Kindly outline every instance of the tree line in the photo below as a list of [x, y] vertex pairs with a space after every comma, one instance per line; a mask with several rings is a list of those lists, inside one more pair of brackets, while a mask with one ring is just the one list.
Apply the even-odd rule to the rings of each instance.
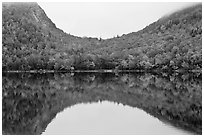
[[85, 38], [76, 37], [66, 33], [52, 25], [47, 25], [45, 28], [45, 24], [54, 24], [48, 20], [46, 15], [38, 17], [42, 22], [36, 22], [31, 16], [35, 10], [26, 9], [28, 10], [25, 14], [25, 5], [20, 8], [16, 5], [8, 7], [3, 7], [3, 12], [2, 16], [3, 20], [2, 27], [2, 67], [4, 71], [11, 70], [52, 70], [59, 71], [82, 70], [115, 69], [113, 70], [153, 70], [172, 71], [183, 70], [187, 71], [196, 70], [201, 70], [202, 66], [202, 9], [201, 5], [194, 6], [178, 12], [164, 18], [162, 18], [146, 27], [143, 30], [105, 40], [101, 39], [83, 37]]

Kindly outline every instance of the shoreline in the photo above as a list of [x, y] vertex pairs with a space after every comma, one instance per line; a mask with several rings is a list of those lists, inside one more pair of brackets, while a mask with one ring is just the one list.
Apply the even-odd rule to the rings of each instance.
[[139, 73], [152, 73], [150, 72], [155, 73], [202, 73], [202, 70], [172, 70], [168, 71], [164, 70], [118, 70], [106, 69], [103, 69], [99, 70], [60, 70], [62, 71], [58, 70], [30, 70], [26, 71], [20, 70], [8, 70], [6, 71], [2, 70], [2, 73], [122, 73], [126, 72]]

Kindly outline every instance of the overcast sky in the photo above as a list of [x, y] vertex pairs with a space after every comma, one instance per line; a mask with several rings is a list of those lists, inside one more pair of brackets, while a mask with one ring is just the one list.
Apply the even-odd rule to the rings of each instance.
[[98, 37], [107, 38], [111, 38], [117, 35], [128, 34], [126, 33], [135, 32], [142, 29], [146, 26], [156, 21], [161, 17], [165, 15], [188, 6], [195, 4], [196, 3], [192, 3], [186, 2], [187, 3], [179, 2], [175, 3], [169, 2], [161, 3], [152, 3], [148, 2], [142, 3], [134, 2], [130, 3], [120, 2], [114, 2], [110, 3], [110, 2], [103, 3], [95, 2], [97, 3], [92, 2], [88, 2], [82, 3], [83, 2], [73, 3], [67, 2], [56, 3], [58, 2], [43, 3], [37, 2], [44, 10], [49, 18], [55, 23], [57, 27], [61, 29], [65, 32], [77, 36]]

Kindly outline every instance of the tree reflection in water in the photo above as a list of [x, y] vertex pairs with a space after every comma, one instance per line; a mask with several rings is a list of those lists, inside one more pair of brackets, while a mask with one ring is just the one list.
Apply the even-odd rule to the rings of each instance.
[[173, 125], [193, 132], [197, 134], [202, 134], [202, 86], [201, 75], [188, 74], [182, 75], [159, 75], [135, 73], [122, 73], [116, 76], [112, 73], [75, 73], [74, 76], [69, 73], [56, 73], [58, 74], [51, 73], [45, 74], [13, 73], [3, 73], [2, 89], [2, 124], [3, 134], [41, 134], [45, 130], [47, 126], [57, 114], [66, 108], [81, 103], [96, 102], [105, 100], [139, 108], [145, 111], [151, 115], [163, 121], [168, 121]]

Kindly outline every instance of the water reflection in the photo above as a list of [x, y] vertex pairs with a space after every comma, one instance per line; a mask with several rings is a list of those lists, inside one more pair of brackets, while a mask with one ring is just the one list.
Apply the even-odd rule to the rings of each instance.
[[112, 103], [114, 102], [102, 101], [104, 102], [99, 102], [84, 104], [79, 104], [67, 109], [61, 113], [57, 114], [56, 118], [50, 123], [43, 134], [46, 135], [53, 135], [82, 134], [80, 135], [89, 134], [93, 134], [98, 135], [102, 134], [115, 135], [122, 135], [147, 134], [151, 135], [156, 134], [175, 134], [180, 135], [192, 134], [192, 133], [176, 128], [166, 123], [164, 123], [153, 117], [140, 109], [134, 108], [120, 104]]
[[[175, 127], [184, 129], [197, 134], [202, 134], [202, 95], [201, 76], [189, 75], [164, 75], [138, 74], [121, 74], [117, 76], [113, 74], [92, 73], [76, 74], [73, 76], [70, 74], [14, 74], [7, 73], [3, 74], [2, 89], [3, 89], [2, 96], [2, 118], [3, 134], [42, 134], [45, 130], [48, 124], [53, 120], [58, 113], [67, 108], [73, 107], [78, 104], [85, 103], [92, 103], [102, 101], [116, 102], [135, 109], [135, 112], [126, 113], [128, 110], [123, 111], [127, 115], [132, 115], [129, 117], [133, 123], [139, 113], [137, 113], [138, 108], [143, 110], [152, 116], [156, 117], [162, 121], [168, 122]], [[91, 109], [83, 113], [83, 109], [79, 109], [81, 114], [91, 113]], [[86, 122], [82, 122], [85, 127], [91, 126], [92, 125]], [[103, 123], [107, 126], [109, 126], [108, 119], [112, 117], [107, 117], [107, 122]], [[67, 127], [75, 125], [67, 123]], [[177, 133], [170, 130], [169, 134]], [[128, 121], [129, 120], [124, 118], [125, 114], [121, 118]], [[161, 129], [158, 134], [162, 133], [164, 130]], [[156, 131], [155, 125], [151, 128]], [[136, 124], [142, 126], [142, 122]], [[125, 130], [131, 130], [130, 126]], [[132, 133], [136, 135], [141, 133]], [[163, 128], [167, 127], [163, 124]], [[45, 133], [49, 130], [49, 126]], [[148, 134], [147, 130], [144, 134]], [[180, 133], [184, 133], [181, 130]]]

